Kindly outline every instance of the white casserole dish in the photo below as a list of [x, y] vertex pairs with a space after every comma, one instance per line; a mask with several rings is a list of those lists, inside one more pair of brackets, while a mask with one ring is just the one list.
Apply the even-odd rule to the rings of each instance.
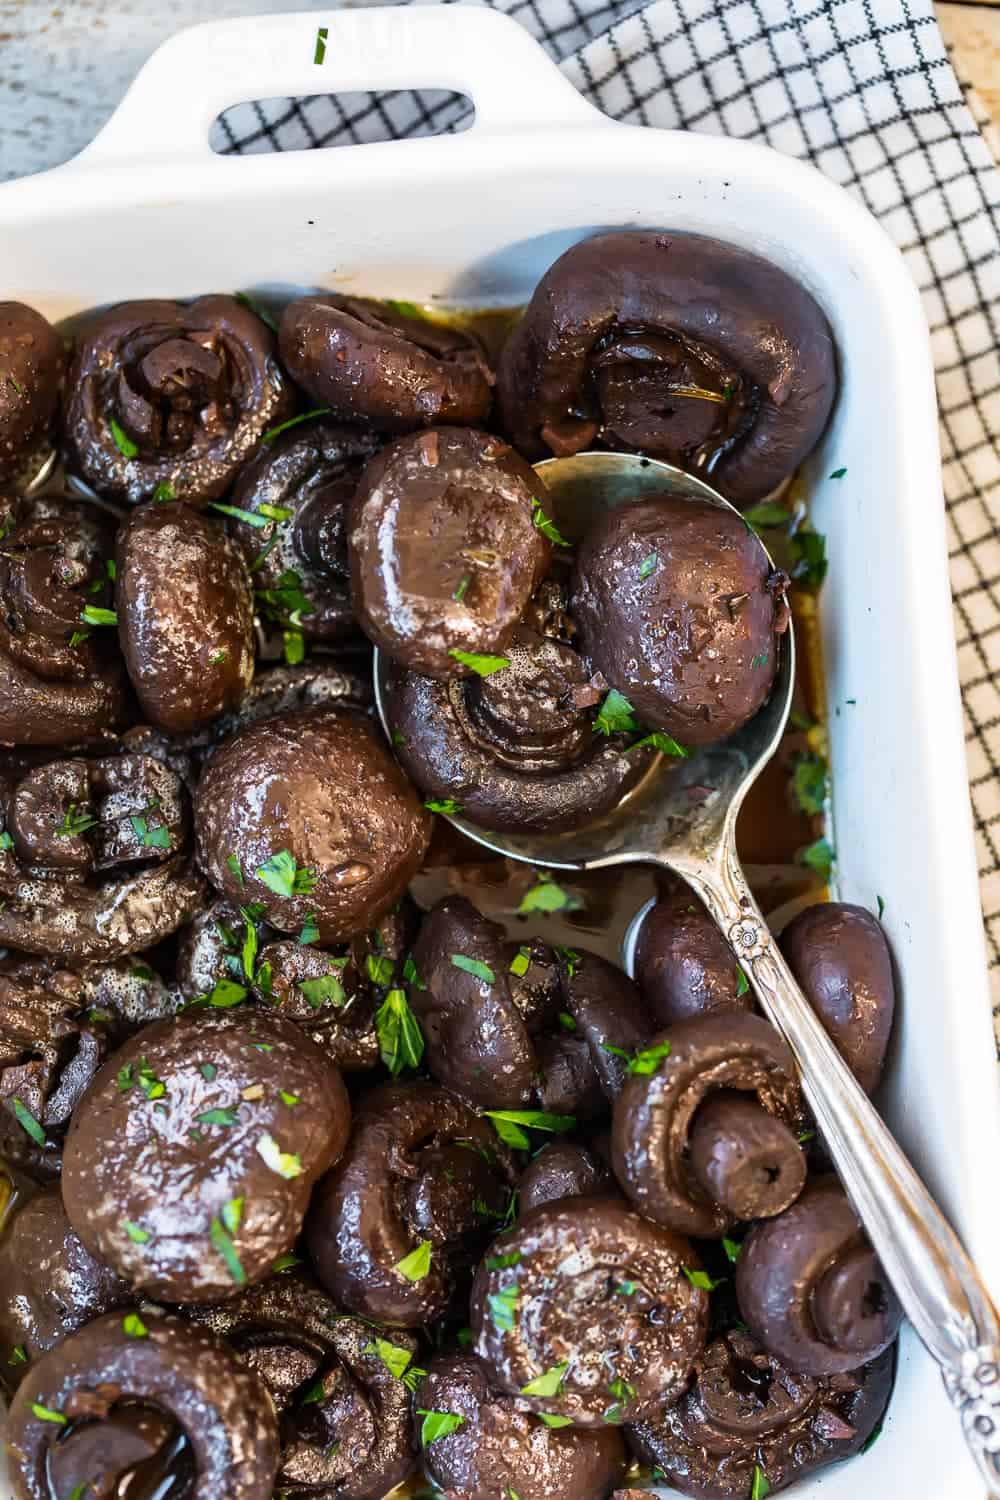
[[[952, 629], [931, 360], [921, 304], [898, 253], [861, 206], [811, 168], [750, 143], [612, 124], [585, 103], [517, 23], [483, 8], [449, 6], [298, 14], [208, 24], [180, 34], [159, 48], [93, 146], [65, 166], [0, 188], [0, 297], [24, 300], [53, 317], [128, 298], [283, 285], [323, 285], [398, 297], [506, 305], [526, 300], [540, 274], [566, 245], [599, 227], [643, 225], [711, 233], [769, 256], [808, 284], [832, 321], [842, 362], [842, 389], [832, 427], [810, 465], [815, 523], [827, 535], [831, 574], [821, 597], [834, 781], [838, 895], [873, 909], [880, 894], [902, 981], [902, 1003], [884, 1106], [887, 1117], [960, 1233], [996, 1296], [1000, 1296], [1000, 1115]], [[454, 88], [475, 100], [476, 124], [463, 135], [323, 151], [220, 158], [208, 149], [209, 126], [222, 108], [253, 98], [413, 86]], [[883, 1438], [864, 1458], [827, 1470], [795, 1492], [828, 1500], [881, 1500], [892, 1491], [939, 1500], [971, 1500], [982, 1491], [934, 1366], [904, 1330], [896, 1392]], [[329, 27], [325, 65], [312, 63], [318, 23]]]

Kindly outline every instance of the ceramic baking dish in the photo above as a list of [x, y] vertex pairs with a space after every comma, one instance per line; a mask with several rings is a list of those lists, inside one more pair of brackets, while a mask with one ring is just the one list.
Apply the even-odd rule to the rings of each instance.
[[[568, 244], [599, 227], [640, 225], [706, 232], [768, 255], [807, 284], [832, 320], [841, 360], [841, 393], [832, 427], [809, 467], [815, 523], [827, 535], [831, 574], [821, 597], [830, 718], [838, 895], [872, 908], [882, 896], [903, 994], [884, 1111], [992, 1286], [1000, 1295], [1000, 1113], [967, 785], [949, 590], [931, 361], [921, 304], [898, 253], [861, 206], [811, 168], [750, 143], [614, 124], [588, 106], [516, 22], [479, 7], [449, 6], [298, 14], [213, 23], [178, 34], [153, 55], [110, 123], [86, 151], [63, 167], [0, 187], [0, 297], [25, 300], [54, 318], [112, 300], [232, 289], [321, 285], [405, 298], [505, 305], [525, 300], [544, 269]], [[208, 148], [210, 123], [230, 104], [255, 98], [415, 86], [455, 89], [472, 97], [477, 115], [471, 130], [451, 136], [310, 152], [221, 157]], [[972, 1500], [981, 1490], [934, 1366], [904, 1331], [896, 1393], [884, 1434], [867, 1455], [801, 1486], [795, 1493], [831, 1500], [881, 1500], [891, 1492], [943, 1500]], [[328, 27], [325, 64], [313, 63], [317, 24]]]

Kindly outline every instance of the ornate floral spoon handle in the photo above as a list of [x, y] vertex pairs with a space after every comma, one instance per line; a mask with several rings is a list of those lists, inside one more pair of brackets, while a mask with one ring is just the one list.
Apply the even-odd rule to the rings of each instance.
[[787, 966], [752, 895], [731, 842], [701, 862], [670, 856], [670, 865], [696, 889], [744, 967], [765, 1014], [786, 1038], [800, 1068], [804, 1095], [812, 1110], [827, 1148], [909, 1320], [940, 1367], [948, 1394], [960, 1415], [966, 1440], [993, 1496], [1000, 1496], [1000, 1323], [986, 1288], [947, 1220], [835, 1048]]

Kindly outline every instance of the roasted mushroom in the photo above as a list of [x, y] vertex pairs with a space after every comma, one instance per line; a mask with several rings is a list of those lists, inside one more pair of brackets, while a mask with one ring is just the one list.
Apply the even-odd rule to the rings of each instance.
[[126, 754], [91, 760], [75, 759], [45, 762], [21, 775], [12, 763], [0, 792], [8, 839], [0, 849], [0, 943], [70, 963], [111, 959], [149, 947], [179, 928], [201, 905], [203, 886], [187, 855], [189, 812], [186, 794], [174, 771], [151, 756]]
[[614, 1183], [610, 1172], [604, 1161], [593, 1151], [584, 1146], [570, 1142], [556, 1141], [542, 1149], [531, 1160], [518, 1181], [517, 1200], [518, 1216], [522, 1218], [538, 1205], [572, 1197], [585, 1197], [607, 1195], [614, 1191]]
[[509, 445], [483, 432], [447, 426], [397, 439], [367, 465], [349, 510], [352, 593], [365, 634], [404, 668], [435, 678], [468, 677], [473, 669], [466, 657], [495, 655], [505, 648], [550, 560], [551, 546], [533, 521], [539, 507], [544, 507], [544, 485]]
[[399, 1327], [416, 1327], [446, 1312], [462, 1277], [468, 1273], [489, 1234], [508, 1211], [515, 1172], [510, 1157], [488, 1124], [454, 1097], [426, 1083], [387, 1085], [364, 1098], [342, 1161], [316, 1188], [306, 1225], [305, 1245], [320, 1281], [349, 1311]]
[[801, 1114], [799, 1092], [792, 1054], [775, 1029], [762, 1018], [749, 1013], [716, 1011], [678, 1023], [652, 1040], [644, 1053], [640, 1071], [631, 1071], [614, 1107], [612, 1159], [615, 1176], [635, 1207], [648, 1217], [675, 1230], [705, 1238], [719, 1238], [738, 1220], [776, 1216], [799, 1196], [806, 1178], [806, 1160], [796, 1137]]
[[470, 334], [410, 313], [408, 308], [342, 296], [305, 296], [289, 303], [281, 318], [279, 341], [282, 360], [295, 381], [314, 399], [325, 404], [337, 420], [366, 423], [383, 433], [402, 433], [437, 424], [480, 425], [491, 406], [493, 377], [477, 339]]
[[713, 484], [740, 505], [762, 498], [790, 476], [816, 443], [825, 427], [837, 386], [833, 335], [812, 295], [777, 266], [741, 248], [699, 235], [627, 230], [598, 235], [571, 248], [545, 273], [501, 355], [498, 385], [502, 418], [517, 447], [530, 459], [574, 453], [596, 445], [645, 453], [710, 477]]
[[68, 1222], [58, 1187], [52, 1186], [30, 1197], [15, 1209], [0, 1241], [0, 1380], [14, 1386], [22, 1377], [28, 1365], [76, 1330], [98, 1316], [132, 1301], [131, 1289], [114, 1272], [87, 1252]]
[[280, 1447], [274, 1408], [264, 1385], [236, 1354], [207, 1330], [143, 1311], [143, 1315], [110, 1313], [72, 1334], [29, 1370], [13, 1401], [7, 1421], [7, 1445], [17, 1500], [49, 1500], [53, 1496], [126, 1494], [137, 1475], [145, 1493], [168, 1493], [162, 1484], [172, 1475], [188, 1500], [271, 1500]]
[[64, 418], [64, 445], [67, 468], [105, 499], [135, 504], [145, 500], [181, 500], [196, 508], [223, 495], [244, 463], [255, 454], [265, 433], [291, 416], [295, 397], [277, 361], [274, 336], [254, 312], [231, 296], [211, 295], [187, 304], [160, 300], [127, 302], [93, 315], [79, 330], [68, 380], [69, 395]]
[[63, 1195], [69, 1219], [86, 1247], [147, 1294], [177, 1303], [217, 1301], [266, 1276], [276, 1258], [289, 1250], [296, 1239], [314, 1182], [339, 1156], [349, 1131], [350, 1107], [338, 1070], [291, 1022], [256, 1011], [204, 1009], [144, 1029], [109, 1059], [75, 1112], [64, 1152]]
[[308, 603], [296, 627], [307, 641], [331, 641], [341, 639], [355, 628], [349, 582], [347, 509], [365, 462], [376, 453], [380, 441], [370, 429], [312, 420], [277, 436], [243, 471], [231, 495], [230, 526], [253, 577], [261, 607], [271, 623], [282, 623], [269, 618], [282, 609], [281, 593], [295, 581]]
[[490, 1387], [484, 1364], [471, 1354], [436, 1357], [415, 1392], [414, 1402], [423, 1440], [425, 1466], [433, 1482], [448, 1495], [468, 1500], [494, 1500], [514, 1494], [521, 1500], [604, 1500], [625, 1473], [626, 1457], [621, 1435], [613, 1425], [589, 1429], [569, 1427], [553, 1430], [534, 1416], [530, 1403]]
[[853, 1370], [878, 1356], [896, 1338], [902, 1315], [899, 1303], [848, 1199], [834, 1177], [812, 1181], [796, 1202], [778, 1217], [755, 1226], [745, 1240], [736, 1268], [736, 1291], [742, 1317], [765, 1349], [791, 1368], [817, 1376]]
[[675, 881], [647, 913], [640, 927], [635, 950], [635, 976], [645, 1004], [661, 1027], [715, 1010], [750, 1010], [754, 1001], [749, 985], [720, 930], [688, 885]]
[[518, 625], [498, 662], [485, 674], [444, 682], [391, 666], [387, 675], [384, 705], [396, 756], [429, 798], [454, 804], [450, 809], [484, 827], [497, 830], [550, 832], [577, 826], [611, 811], [648, 771], [656, 757], [650, 748], [629, 749], [627, 735], [596, 728], [594, 710], [603, 695], [591, 686], [589, 669], [569, 643]]
[[111, 622], [113, 529], [107, 516], [96, 507], [52, 496], [17, 500], [0, 496], [0, 727], [0, 744], [72, 747], [108, 739], [125, 712], [125, 675], [113, 631], [89, 624], [91, 620]]
[[618, 970], [596, 955], [575, 952], [572, 960], [560, 960], [542, 944], [521, 946], [507, 941], [502, 928], [485, 918], [463, 897], [448, 897], [425, 918], [413, 954], [416, 976], [409, 986], [409, 1000], [424, 1032], [427, 1063], [436, 1080], [475, 1106], [508, 1110], [536, 1100], [545, 1111], [591, 1118], [607, 1112], [624, 1079], [624, 1060], [653, 1030], [634, 985]]
[[280, 1494], [320, 1496], [322, 1500], [379, 1500], [411, 1472], [416, 1461], [408, 1386], [402, 1378], [417, 1356], [416, 1338], [397, 1329], [385, 1337], [366, 1320], [352, 1317], [302, 1273], [282, 1272], [218, 1307], [189, 1309], [189, 1315], [225, 1339], [266, 1385], [279, 1415], [281, 1450], [276, 1485]]
[[867, 1093], [872, 1094], [879, 1085], [892, 1028], [895, 1008], [895, 991], [891, 955], [880, 923], [866, 909], [837, 901], [811, 906], [799, 913], [781, 934], [780, 945], [789, 966], [851, 1070]]
[[893, 1378], [893, 1358], [890, 1350], [855, 1372], [816, 1377], [795, 1373], [760, 1347], [747, 1333], [732, 1331], [713, 1341], [704, 1352], [692, 1387], [657, 1420], [629, 1427], [626, 1437], [639, 1456], [657, 1468], [671, 1488], [701, 1500], [746, 1500], [746, 1496], [772, 1494], [819, 1468], [858, 1453], [872, 1435], [887, 1405]]
[[8, 482], [29, 483], [43, 465], [49, 445], [49, 436], [60, 393], [65, 363], [65, 352], [60, 337], [44, 317], [30, 306], [17, 302], [0, 302], [0, 484]]
[[219, 526], [185, 505], [143, 505], [132, 514], [119, 531], [117, 541], [117, 608], [119, 636], [129, 675], [147, 721], [171, 734], [185, 734], [238, 707], [250, 684], [254, 669], [253, 603], [250, 576], [234, 544]]
[[788, 628], [787, 575], [774, 571], [756, 536], [735, 513], [712, 503], [665, 495], [627, 503], [606, 512], [587, 534], [578, 551], [570, 604], [580, 633], [580, 649], [611, 686], [624, 694], [642, 724], [667, 733], [684, 746], [710, 744], [730, 736], [752, 717], [768, 697], [777, 671], [779, 635]]
[[478, 1273], [472, 1292], [473, 1348], [486, 1365], [491, 1382], [508, 1393], [521, 1396], [532, 1410], [567, 1417], [580, 1427], [653, 1419], [683, 1391], [704, 1345], [708, 1319], [708, 1294], [690, 1279], [701, 1265], [686, 1239], [632, 1212], [620, 1198], [572, 1198], [539, 1206], [495, 1242]]
[[334, 942], [369, 927], [398, 899], [419, 866], [429, 842], [431, 817], [370, 726], [360, 715], [337, 710], [311, 710], [264, 719], [236, 733], [210, 756], [199, 785], [195, 803], [199, 861], [212, 883], [233, 904], [262, 901], [269, 923], [280, 931], [298, 934], [311, 915], [321, 942]]

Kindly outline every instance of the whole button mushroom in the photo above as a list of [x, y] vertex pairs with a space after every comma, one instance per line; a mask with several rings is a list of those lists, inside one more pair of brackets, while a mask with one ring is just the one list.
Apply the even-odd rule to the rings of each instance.
[[60, 394], [66, 360], [62, 340], [43, 315], [22, 302], [0, 301], [0, 482], [29, 482], [41, 467], [49, 445], [49, 436]]
[[17, 500], [0, 496], [0, 679], [0, 744], [58, 747], [81, 745], [109, 738], [125, 714], [125, 675], [113, 631], [88, 625], [89, 618], [114, 620], [112, 581], [113, 530], [109, 517], [95, 506], [53, 496]]
[[250, 685], [254, 669], [253, 596], [250, 575], [235, 545], [218, 525], [184, 505], [143, 505], [122, 526], [117, 537], [117, 607], [119, 635], [128, 673], [147, 721], [171, 734], [185, 734], [237, 707]]
[[274, 1409], [265, 1386], [234, 1352], [205, 1329], [146, 1312], [105, 1315], [71, 1335], [30, 1369], [11, 1405], [6, 1433], [16, 1500], [49, 1500], [53, 1496], [121, 1494], [137, 1467], [159, 1487], [170, 1476], [180, 1477], [187, 1500], [271, 1500], [280, 1447]]
[[895, 1011], [895, 990], [891, 955], [880, 923], [865, 909], [844, 903], [830, 902], [809, 907], [797, 915], [781, 934], [780, 945], [789, 966], [849, 1067], [867, 1093], [873, 1094], [881, 1079]]
[[369, 723], [357, 714], [331, 709], [277, 715], [241, 729], [214, 752], [206, 764], [194, 802], [199, 862], [214, 886], [232, 903], [263, 902], [268, 922], [279, 931], [298, 934], [311, 915], [321, 943], [338, 941], [370, 927], [399, 898], [420, 865], [429, 842], [431, 817]]
[[218, 1307], [189, 1309], [189, 1315], [227, 1341], [267, 1387], [280, 1418], [281, 1448], [276, 1485], [279, 1493], [318, 1495], [328, 1500], [379, 1500], [411, 1473], [416, 1461], [409, 1388], [401, 1377], [417, 1359], [418, 1341], [399, 1329], [385, 1336], [368, 1322], [351, 1316], [302, 1273], [281, 1272]]
[[774, 571], [757, 537], [734, 512], [709, 502], [666, 495], [627, 503], [606, 512], [585, 537], [577, 554], [570, 606], [580, 631], [580, 649], [613, 688], [624, 694], [642, 724], [667, 733], [684, 746], [707, 745], [729, 737], [752, 717], [768, 697], [777, 672], [779, 636], [788, 628], [787, 575]]
[[640, 925], [635, 952], [635, 977], [645, 1003], [661, 1028], [675, 1023], [714, 1010], [752, 1010], [752, 991], [727, 943], [699, 899], [687, 885], [677, 881], [651, 908]]
[[608, 1168], [596, 1153], [577, 1143], [558, 1141], [545, 1147], [532, 1158], [518, 1181], [518, 1216], [522, 1218], [538, 1205], [572, 1197], [605, 1196], [614, 1191], [615, 1185]]
[[457, 1099], [427, 1083], [391, 1084], [366, 1096], [358, 1113], [350, 1141], [341, 1161], [316, 1188], [306, 1225], [305, 1244], [317, 1276], [330, 1293], [351, 1312], [398, 1327], [416, 1327], [440, 1317], [449, 1307], [460, 1278], [470, 1270], [490, 1231], [508, 1210], [515, 1172], [509, 1155], [487, 1123]]
[[488, 657], [503, 650], [551, 559], [551, 546], [533, 522], [537, 507], [545, 507], [543, 483], [509, 445], [488, 434], [470, 429], [444, 427], [395, 440], [372, 460], [363, 473], [350, 508], [351, 589], [361, 625], [373, 642], [406, 668], [433, 678], [468, 676], [471, 668], [462, 655]]
[[435, 424], [479, 425], [487, 416], [492, 400], [493, 377], [478, 341], [470, 334], [410, 313], [406, 307], [341, 296], [306, 296], [288, 303], [280, 320], [279, 341], [282, 360], [296, 383], [340, 420], [366, 423], [383, 433], [404, 433]]
[[275, 437], [242, 472], [230, 498], [230, 531], [253, 573], [255, 586], [267, 603], [267, 591], [279, 591], [292, 572], [310, 604], [298, 627], [308, 641], [334, 641], [356, 628], [350, 594], [347, 509], [365, 463], [379, 449], [379, 439], [370, 429], [312, 420]]
[[387, 675], [384, 705], [396, 755], [410, 775], [429, 797], [454, 804], [448, 809], [493, 830], [550, 832], [578, 826], [611, 811], [638, 784], [657, 758], [650, 748], [630, 748], [627, 734], [598, 728], [594, 710], [603, 695], [590, 684], [590, 673], [579, 653], [568, 643], [520, 625], [515, 630], [501, 657], [480, 662], [481, 673], [445, 683], [392, 665]]
[[813, 1376], [794, 1373], [742, 1331], [730, 1331], [707, 1346], [691, 1388], [656, 1420], [629, 1427], [626, 1439], [641, 1459], [657, 1467], [670, 1487], [699, 1500], [745, 1500], [748, 1495], [773, 1493], [826, 1465], [853, 1456], [864, 1447], [884, 1413], [892, 1389], [893, 1357], [889, 1350], [853, 1373]]
[[266, 1276], [277, 1257], [289, 1250], [297, 1237], [314, 1182], [335, 1162], [349, 1133], [350, 1106], [338, 1071], [292, 1022], [250, 1010], [192, 1011], [144, 1029], [109, 1059], [74, 1114], [64, 1153], [63, 1195], [69, 1220], [87, 1248], [148, 1295], [177, 1303], [217, 1301]]
[[545, 1110], [587, 1118], [604, 1114], [623, 1084], [627, 1054], [641, 1046], [654, 1027], [642, 1007], [636, 988], [624, 974], [596, 955], [579, 953], [561, 963], [541, 943], [523, 949], [507, 940], [502, 928], [485, 918], [464, 897], [448, 897], [426, 916], [412, 955], [418, 979], [409, 985], [409, 1000], [424, 1032], [427, 1063], [436, 1080], [479, 1108], [509, 1109], [535, 1101]]
[[899, 1303], [850, 1203], [836, 1179], [830, 1177], [811, 1182], [796, 1203], [778, 1217], [755, 1226], [745, 1240], [736, 1268], [736, 1289], [741, 1315], [763, 1347], [791, 1368], [816, 1376], [854, 1370], [883, 1352], [896, 1338], [902, 1315]]
[[263, 435], [292, 415], [295, 395], [277, 360], [274, 336], [260, 318], [232, 296], [210, 295], [189, 303], [156, 300], [127, 302], [91, 316], [79, 331], [69, 374], [63, 438], [67, 468], [104, 498], [121, 503], [177, 499], [197, 508], [224, 494], [245, 462], [257, 452]]
[[835, 353], [831, 331], [819, 305], [801, 285], [772, 263], [739, 247], [696, 234], [619, 231], [595, 236], [570, 248], [545, 273], [501, 354], [498, 385], [502, 421], [519, 449], [530, 459], [575, 453], [595, 445], [642, 452], [697, 473], [709, 473], [714, 484], [739, 505], [761, 499], [792, 474], [823, 433], [836, 391]]
[[15, 1382], [23, 1375], [27, 1365], [99, 1315], [131, 1302], [132, 1290], [115, 1273], [86, 1250], [68, 1222], [58, 1187], [52, 1186], [32, 1196], [16, 1208], [0, 1239], [0, 1371], [3, 1379]]
[[679, 1023], [654, 1038], [627, 1079], [614, 1107], [611, 1157], [616, 1178], [634, 1206], [654, 1221], [702, 1238], [719, 1238], [739, 1220], [775, 1216], [798, 1198], [806, 1179], [806, 1160], [797, 1139], [800, 1097], [792, 1054], [773, 1026], [755, 1014], [716, 1011]]
[[634, 1213], [618, 1198], [572, 1198], [539, 1206], [494, 1243], [476, 1278], [472, 1294], [473, 1349], [486, 1365], [491, 1383], [527, 1402], [531, 1410], [567, 1417], [578, 1426], [592, 1427], [654, 1418], [684, 1390], [704, 1345], [708, 1321], [708, 1294], [690, 1279], [701, 1265], [686, 1239]]
[[549, 1428], [534, 1415], [528, 1402], [491, 1388], [484, 1364], [471, 1354], [435, 1357], [414, 1393], [414, 1404], [424, 1440], [424, 1464], [433, 1482], [449, 1495], [462, 1496], [462, 1500], [490, 1500], [513, 1493], [521, 1500], [604, 1500], [625, 1475], [626, 1457], [621, 1435], [614, 1425], [597, 1428]]
[[90, 760], [80, 758], [39, 764], [24, 774], [12, 770], [0, 799], [9, 841], [0, 853], [0, 942], [23, 952], [41, 954], [69, 963], [112, 959], [153, 946], [189, 920], [203, 903], [204, 886], [187, 853], [190, 816], [186, 792], [175, 772], [151, 755], [126, 754]]

